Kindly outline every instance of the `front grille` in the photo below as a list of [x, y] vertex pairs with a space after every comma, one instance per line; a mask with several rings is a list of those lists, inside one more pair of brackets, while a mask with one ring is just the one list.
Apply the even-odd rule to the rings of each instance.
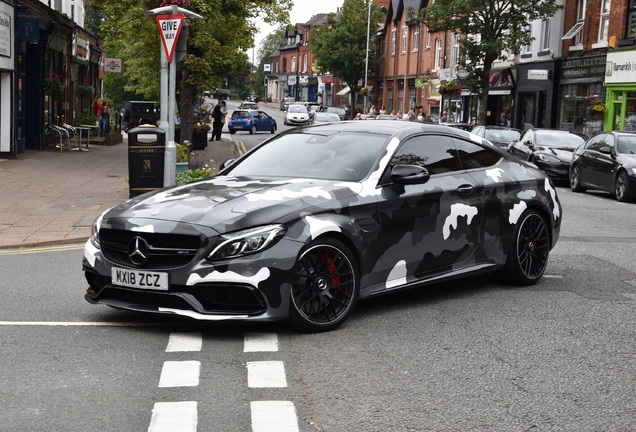
[[[137, 232], [108, 229], [103, 229], [98, 233], [102, 252], [105, 258], [114, 263], [122, 266], [146, 269], [161, 269], [176, 268], [184, 266], [190, 262], [201, 247], [201, 238], [193, 235]], [[149, 246], [149, 258], [144, 264], [138, 265], [131, 261], [128, 253], [129, 243], [136, 237], [142, 237]]]
[[108, 304], [109, 300], [132, 306], [145, 306], [161, 308], [166, 308], [184, 310], [194, 310], [190, 304], [186, 300], [179, 296], [161, 292], [149, 292], [121, 289], [116, 289], [111, 287], [107, 287], [100, 291], [99, 296], [96, 300], [103, 301]]

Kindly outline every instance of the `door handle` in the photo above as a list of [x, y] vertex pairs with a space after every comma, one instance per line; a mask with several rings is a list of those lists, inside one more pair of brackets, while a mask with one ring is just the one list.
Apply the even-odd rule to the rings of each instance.
[[474, 191], [475, 189], [476, 188], [472, 185], [468, 184], [466, 185], [462, 185], [457, 188], [457, 190], [460, 194], [465, 195], [466, 195]]

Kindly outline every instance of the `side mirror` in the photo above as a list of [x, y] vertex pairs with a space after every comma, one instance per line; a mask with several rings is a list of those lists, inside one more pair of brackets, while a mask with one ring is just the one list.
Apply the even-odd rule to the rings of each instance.
[[422, 184], [427, 182], [430, 178], [430, 174], [426, 168], [415, 165], [405, 164], [398, 164], [391, 170], [391, 182], [402, 185], [415, 184]]
[[600, 153], [610, 155], [612, 154], [612, 148], [607, 146], [604, 146], [599, 149], [599, 151]]

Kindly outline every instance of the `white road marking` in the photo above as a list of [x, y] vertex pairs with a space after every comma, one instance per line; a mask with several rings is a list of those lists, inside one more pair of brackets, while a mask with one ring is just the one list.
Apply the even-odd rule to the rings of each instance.
[[[53, 321], [49, 322], [43, 321], [36, 321], [32, 322], [28, 321], [0, 321], [0, 326], [48, 326], [53, 327], [58, 326], [62, 327], [67, 326], [107, 327], [162, 327], [169, 326], [173, 327], [181, 325], [173, 322], [150, 322], [146, 323], [142, 322], [57, 322]], [[181, 324], [185, 326], [186, 325], [191, 326], [191, 324]]]
[[252, 401], [251, 408], [252, 432], [298, 432], [299, 428], [294, 403], [286, 401]]
[[252, 388], [270, 388], [275, 387], [279, 388], [283, 387], [287, 387], [284, 365], [283, 361], [261, 361], [257, 362], [247, 362], [248, 378], [248, 386]]
[[200, 363], [199, 361], [166, 361], [163, 365], [159, 383], [159, 387], [191, 387], [199, 385]]
[[153, 409], [150, 425], [147, 432], [196, 432], [197, 426], [197, 402], [191, 401], [183, 402], [156, 402]]
[[276, 333], [246, 333], [244, 337], [244, 352], [278, 352], [278, 339]]
[[196, 352], [201, 351], [202, 345], [202, 333], [171, 333], [169, 337], [169, 342], [165, 352]]

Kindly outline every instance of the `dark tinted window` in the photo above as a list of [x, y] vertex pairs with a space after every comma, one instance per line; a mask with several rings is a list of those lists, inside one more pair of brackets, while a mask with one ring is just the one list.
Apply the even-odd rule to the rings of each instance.
[[460, 139], [454, 139], [456, 149], [461, 163], [461, 167], [466, 170], [493, 166], [498, 163], [501, 158], [499, 154], [492, 150], [471, 142]]
[[234, 111], [232, 115], [233, 118], [245, 118], [249, 117], [249, 112], [247, 111]]
[[396, 164], [408, 164], [415, 165], [427, 168], [431, 175], [444, 173], [461, 170], [461, 166], [452, 138], [446, 136], [432, 135], [423, 135], [408, 139], [397, 150], [390, 162], [389, 169], [391, 171]]
[[619, 136], [618, 139], [617, 151], [620, 153], [631, 154], [636, 154], [636, 135], [632, 136]]

